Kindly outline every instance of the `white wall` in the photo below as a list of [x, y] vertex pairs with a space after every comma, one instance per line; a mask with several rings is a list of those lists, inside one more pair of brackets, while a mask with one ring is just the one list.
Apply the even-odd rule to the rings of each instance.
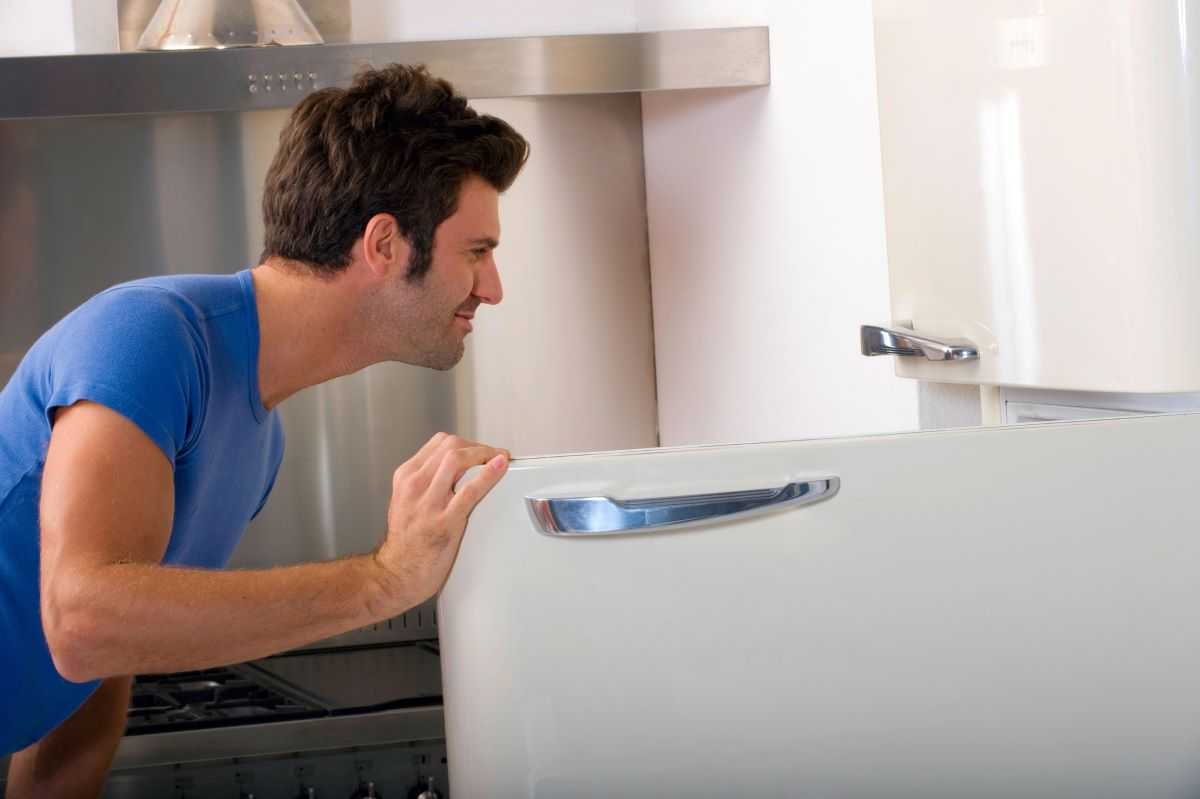
[[74, 15], [71, 0], [0, 0], [0, 57], [66, 53], [75, 52]]
[[352, 12], [351, 39], [355, 41], [433, 40], [463, 38], [627, 32], [636, 30], [639, 0], [611, 0], [604, 2], [589, 0], [510, 0], [502, 5], [484, 0], [440, 0], [430, 3], [399, 2], [395, 0], [350, 0]]
[[858, 324], [889, 318], [889, 310], [870, 0], [750, 2], [646, 0], [641, 5], [641, 26], [658, 29], [763, 24], [771, 27], [772, 86], [763, 89], [647, 94], [643, 108], [661, 442], [667, 445], [820, 437], [918, 428], [916, 384], [894, 377], [891, 358], [866, 359], [858, 351]]
[[119, 49], [117, 31], [117, 0], [0, 0], [0, 57], [105, 52], [113, 52]]
[[466, 436], [512, 449], [514, 454], [525, 455], [653, 447], [657, 443], [653, 343], [643, 185], [640, 110], [636, 95], [608, 95], [566, 98], [526, 98], [478, 101], [473, 107], [509, 121], [529, 139], [534, 157], [501, 203], [502, 237], [496, 256], [506, 295], [500, 306], [479, 308], [463, 364], [456, 371], [459, 404], [457, 430]]

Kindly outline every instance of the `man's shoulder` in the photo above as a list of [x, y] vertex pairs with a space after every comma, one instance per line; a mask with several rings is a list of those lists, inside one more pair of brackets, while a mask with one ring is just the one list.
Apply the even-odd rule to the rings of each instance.
[[76, 352], [94, 354], [103, 349], [138, 354], [148, 348], [152, 351], [174, 348], [203, 349], [203, 311], [185, 296], [160, 286], [140, 283], [121, 284], [93, 296], [60, 321], [50, 333], [55, 355], [61, 356]]
[[245, 309], [246, 300], [239, 275], [189, 275], [149, 277], [113, 286], [92, 298], [85, 305], [93, 304], [108, 309], [132, 308], [139, 306], [180, 313], [198, 322]]
[[182, 276], [144, 279], [114, 286], [90, 298], [57, 324], [27, 355], [23, 378], [36, 388], [42, 411], [87, 399], [117, 411], [139, 425], [172, 459], [193, 446], [202, 428], [213, 384], [214, 318], [237, 308], [238, 277]]
[[214, 320], [236, 313], [245, 313], [248, 305], [240, 274], [228, 275], [182, 275], [145, 278], [113, 286], [91, 297], [62, 320], [50, 334], [53, 339], [70, 342], [73, 349], [82, 341], [94, 337], [111, 342], [112, 346], [137, 350], [143, 345], [150, 351], [185, 348], [204, 359], [209, 347], [209, 331]]

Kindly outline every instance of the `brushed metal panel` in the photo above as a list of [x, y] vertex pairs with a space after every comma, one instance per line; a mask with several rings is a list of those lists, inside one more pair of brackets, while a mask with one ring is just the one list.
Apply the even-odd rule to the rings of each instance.
[[440, 700], [442, 690], [439, 658], [437, 652], [422, 646], [411, 645], [345, 652], [326, 652], [279, 656], [257, 661], [247, 667], [257, 674], [264, 673], [285, 687], [299, 689], [302, 695], [315, 698], [323, 707], [338, 709], [366, 708], [397, 700]]
[[154, 766], [334, 749], [355, 746], [369, 746], [394, 742], [436, 740], [444, 737], [442, 706], [438, 706], [398, 709], [362, 715], [335, 717], [128, 737], [122, 739], [112, 766], [113, 771]]
[[0, 60], [0, 118], [16, 118], [269, 109], [290, 106], [311, 90], [332, 85], [346, 85], [360, 66], [398, 62], [427, 64], [433, 73], [449, 79], [463, 95], [474, 98], [584, 94], [766, 85], [769, 81], [769, 41], [766, 27], [639, 33], [291, 47], [239, 48], [221, 51], [134, 53], [13, 58]]
[[[227, 114], [97, 118], [85, 121], [57, 119], [20, 120], [0, 123], [0, 239], [4, 248], [4, 265], [0, 274], [0, 349], [11, 356], [22, 354], [38, 335], [86, 298], [115, 283], [155, 274], [232, 272], [249, 265], [246, 216], [258, 210], [246, 207], [241, 176], [244, 171], [264, 172], [265, 166], [242, 163], [242, 117]], [[0, 382], [8, 379], [9, 371], [0, 373]]]

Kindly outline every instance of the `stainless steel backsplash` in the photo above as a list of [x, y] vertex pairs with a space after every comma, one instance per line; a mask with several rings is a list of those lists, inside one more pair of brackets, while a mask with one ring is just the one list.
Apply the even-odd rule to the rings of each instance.
[[[228, 273], [256, 264], [261, 244], [260, 185], [287, 111], [29, 120], [0, 122], [0, 241], [4, 249], [0, 274], [0, 385], [7, 381], [20, 357], [45, 329], [96, 292], [122, 281], [163, 273]], [[436, 431], [453, 429], [456, 410], [453, 375], [399, 364], [383, 364], [303, 392], [279, 406], [288, 440], [285, 460], [270, 503], [250, 529], [234, 558], [235, 566], [254, 567], [329, 558], [371, 549], [382, 535], [392, 470]]]

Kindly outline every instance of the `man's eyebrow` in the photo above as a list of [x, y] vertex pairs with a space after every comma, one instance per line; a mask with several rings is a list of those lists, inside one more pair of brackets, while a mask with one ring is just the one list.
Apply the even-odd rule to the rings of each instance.
[[490, 237], [481, 237], [472, 239], [468, 242], [471, 246], [484, 245], [491, 249], [496, 249], [499, 245], [499, 241]]

